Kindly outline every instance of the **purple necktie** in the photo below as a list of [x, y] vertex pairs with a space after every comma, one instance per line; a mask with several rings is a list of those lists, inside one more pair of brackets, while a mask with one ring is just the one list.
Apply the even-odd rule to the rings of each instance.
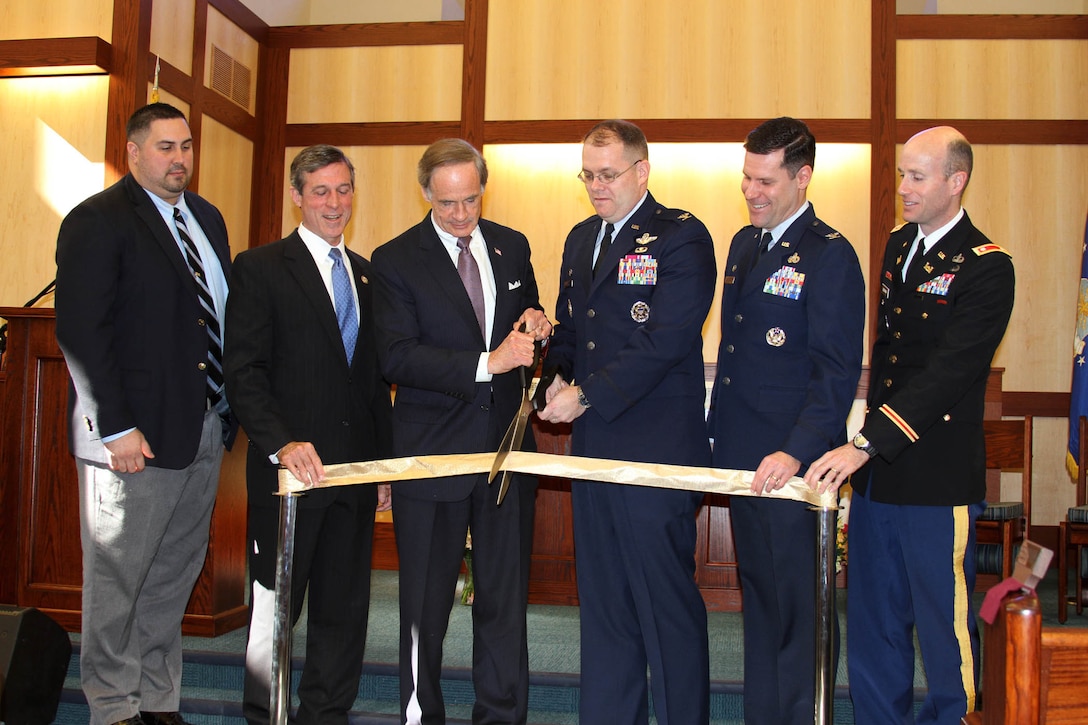
[[486, 325], [486, 317], [483, 292], [479, 267], [469, 248], [471, 237], [458, 237], [457, 245], [460, 250], [457, 265], [458, 273], [460, 277], [468, 295], [477, 319], [482, 336], [487, 344]]

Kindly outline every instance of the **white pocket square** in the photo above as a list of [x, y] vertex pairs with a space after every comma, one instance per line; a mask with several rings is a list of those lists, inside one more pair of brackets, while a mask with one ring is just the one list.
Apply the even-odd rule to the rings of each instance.
[[511, 291], [520, 288], [522, 284], [520, 280], [508, 283], [508, 290]]

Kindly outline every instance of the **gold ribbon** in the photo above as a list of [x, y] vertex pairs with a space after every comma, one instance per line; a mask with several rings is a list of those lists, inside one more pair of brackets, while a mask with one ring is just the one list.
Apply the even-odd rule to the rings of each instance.
[[[533, 475], [733, 495], [753, 495], [750, 488], [754, 475], [751, 471], [637, 462], [515, 451], [506, 458], [504, 469]], [[468, 474], [489, 473], [495, 458], [494, 453], [419, 456], [330, 465], [325, 466], [326, 480], [312, 485], [301, 482], [287, 469], [279, 470], [279, 494], [304, 493], [310, 489], [359, 484], [378, 484]], [[801, 501], [822, 508], [837, 509], [837, 494], [833, 492], [820, 494], [813, 490], [799, 477], [791, 477], [781, 489], [764, 493], [761, 497]]]

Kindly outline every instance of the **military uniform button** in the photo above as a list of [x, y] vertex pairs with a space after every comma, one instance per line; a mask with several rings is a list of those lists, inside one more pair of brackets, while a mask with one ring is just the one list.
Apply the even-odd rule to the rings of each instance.
[[591, 308], [587, 310], [587, 317], [591, 318], [591, 319], [595, 317], [595, 310]]
[[898, 315], [902, 313], [902, 308], [897, 306], [898, 307], [893, 308], [893, 312]]
[[889, 362], [893, 364], [897, 363], [898, 359], [897, 355], [892, 354], [889, 358]]
[[887, 378], [883, 380], [885, 387], [889, 388], [892, 386], [893, 382], [890, 378]]
[[731, 378], [727, 376], [721, 379], [722, 384], [726, 385], [730, 385], [731, 383]]
[[726, 346], [726, 350], [729, 354], [734, 352], [734, 347], [731, 343]]
[[741, 314], [737, 314], [734, 318], [735, 322], [739, 323], [743, 321], [743, 315]]
[[199, 362], [197, 366], [198, 370], [202, 371], [206, 370], [207, 366], [205, 362]]
[[595, 349], [595, 342], [593, 341], [589, 341], [586, 345], [586, 349], [591, 351]]
[[943, 420], [946, 422], [947, 422], [951, 420], [951, 418], [950, 414], [946, 414], [943, 416]]
[[902, 336], [900, 331], [896, 331], [894, 332], [893, 333], [893, 337], [896, 339], [901, 339]]

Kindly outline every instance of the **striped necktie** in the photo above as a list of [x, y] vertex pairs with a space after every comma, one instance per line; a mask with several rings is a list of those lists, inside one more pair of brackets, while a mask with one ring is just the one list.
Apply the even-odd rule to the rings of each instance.
[[173, 217], [178, 234], [183, 244], [187, 264], [193, 276], [200, 303], [206, 314], [201, 323], [205, 326], [209, 338], [207, 371], [207, 399], [213, 408], [219, 408], [223, 398], [222, 345], [221, 329], [198, 249], [189, 233], [183, 213], [175, 206]]

